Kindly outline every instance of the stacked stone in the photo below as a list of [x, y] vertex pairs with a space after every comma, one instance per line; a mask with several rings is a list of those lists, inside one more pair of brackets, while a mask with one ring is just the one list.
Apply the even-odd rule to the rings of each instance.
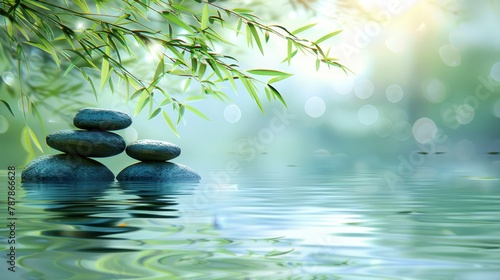
[[108, 157], [116, 155], [124, 151], [126, 147], [126, 143], [122, 137], [109, 131], [123, 129], [131, 125], [132, 121], [128, 115], [120, 111], [106, 109], [92, 108], [86, 108], [79, 111], [74, 118], [73, 124], [81, 130], [63, 130], [47, 135], [46, 139], [47, 145], [64, 153], [56, 155], [38, 157], [27, 165], [22, 173], [22, 182], [65, 182], [114, 181], [114, 174], [104, 165], [88, 157]]
[[180, 147], [172, 143], [156, 140], [144, 139], [133, 142], [126, 147], [126, 153], [131, 157], [140, 161], [127, 167], [120, 172], [117, 176], [117, 181], [135, 181], [178, 182], [199, 181], [201, 178], [195, 171], [188, 167], [180, 164], [174, 163], [169, 161], [179, 156], [181, 152]]
[[128, 166], [118, 174], [117, 179], [121, 181], [175, 182], [184, 181], [198, 181], [202, 178], [194, 171], [186, 166], [167, 161], [180, 156], [181, 150], [177, 145], [168, 142], [155, 140], [142, 140], [136, 141], [127, 146], [122, 137], [109, 131], [124, 129], [131, 125], [132, 120], [126, 113], [114, 110], [94, 108], [86, 108], [79, 111], [74, 118], [73, 123], [79, 130], [63, 130], [47, 135], [46, 139], [47, 145], [64, 153], [56, 155], [38, 157], [28, 164], [22, 172], [22, 182], [105, 182], [114, 181], [114, 174], [104, 165], [89, 157], [110, 157], [121, 153], [125, 150], [129, 156], [142, 162]]

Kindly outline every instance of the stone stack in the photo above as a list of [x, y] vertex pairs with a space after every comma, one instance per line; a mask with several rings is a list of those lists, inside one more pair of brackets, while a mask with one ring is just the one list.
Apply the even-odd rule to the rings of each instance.
[[183, 165], [174, 163], [169, 161], [179, 156], [182, 150], [175, 144], [163, 141], [144, 139], [133, 142], [126, 147], [126, 153], [131, 157], [140, 161], [139, 163], [133, 164], [122, 170], [117, 176], [117, 181], [135, 181], [176, 182], [199, 181], [201, 178], [195, 171], [188, 167]]
[[22, 173], [22, 182], [67, 182], [114, 181], [114, 175], [106, 166], [88, 157], [108, 157], [116, 155], [124, 151], [126, 147], [126, 143], [122, 137], [109, 131], [123, 129], [131, 125], [132, 121], [128, 115], [120, 111], [94, 108], [86, 108], [79, 111], [76, 115], [73, 121], [74, 125], [81, 130], [63, 130], [47, 135], [46, 140], [48, 146], [64, 153], [50, 156], [42, 156], [35, 159], [26, 166]]
[[125, 150], [129, 156], [140, 161], [123, 169], [117, 176], [117, 180], [124, 181], [171, 182], [187, 182], [198, 181], [202, 178], [194, 171], [185, 165], [168, 162], [180, 155], [181, 149], [176, 145], [168, 142], [155, 140], [139, 140], [127, 145], [121, 136], [108, 131], [123, 129], [131, 125], [132, 121], [128, 115], [120, 111], [94, 108], [86, 108], [79, 111], [72, 122], [79, 130], [63, 130], [47, 135], [46, 139], [47, 145], [64, 153], [56, 155], [38, 157], [28, 164], [22, 172], [22, 182], [105, 182], [114, 181], [114, 174], [104, 165], [89, 157], [110, 157], [121, 153]]

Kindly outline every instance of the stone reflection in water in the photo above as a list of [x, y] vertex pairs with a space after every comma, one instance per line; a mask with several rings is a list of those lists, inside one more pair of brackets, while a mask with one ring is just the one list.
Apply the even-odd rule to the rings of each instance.
[[98, 239], [103, 238], [110, 239], [108, 235], [133, 231], [138, 229], [134, 227], [123, 226], [120, 224], [122, 219], [113, 214], [113, 202], [107, 201], [103, 199], [106, 190], [114, 184], [110, 183], [74, 184], [41, 184], [31, 183], [22, 185], [27, 194], [27, 199], [34, 201], [39, 201], [43, 202], [44, 211], [48, 213], [44, 222], [51, 224], [57, 224], [61, 226], [54, 229], [42, 230], [41, 234], [45, 236]]
[[[179, 192], [174, 185], [163, 184], [119, 183], [93, 183], [91, 184], [24, 184], [22, 188], [26, 190], [27, 199], [33, 202], [40, 201], [40, 205], [47, 214], [43, 221], [56, 226], [41, 231], [41, 235], [53, 237], [64, 237], [90, 239], [97, 239], [102, 241], [119, 240], [127, 240], [124, 238], [112, 235], [127, 233], [140, 230], [140, 228], [128, 225], [125, 218], [178, 218], [176, 196]], [[90, 251], [113, 252], [126, 249], [106, 248], [109, 242], [96, 243], [92, 242], [92, 247], [72, 248], [82, 251]], [[107, 192], [118, 192], [126, 195], [108, 195]], [[189, 186], [181, 186], [185, 188]]]
[[179, 218], [178, 209], [176, 200], [179, 195], [189, 194], [195, 187], [198, 183], [171, 183], [153, 182], [149, 183], [129, 182], [120, 182], [119, 185], [124, 194], [131, 197], [125, 201], [127, 201], [127, 209], [126, 211], [130, 217], [141, 218]]

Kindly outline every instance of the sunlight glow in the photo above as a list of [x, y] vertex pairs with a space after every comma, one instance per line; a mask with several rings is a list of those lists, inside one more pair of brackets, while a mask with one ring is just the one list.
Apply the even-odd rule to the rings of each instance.
[[365, 9], [369, 9], [373, 6], [373, 2], [375, 1], [371, 0], [359, 0], [359, 2]]
[[162, 55], [163, 49], [162, 45], [155, 43], [149, 47], [149, 52], [147, 58], [148, 61], [153, 61], [157, 58]]
[[81, 30], [85, 29], [85, 26], [83, 22], [77, 22], [76, 30], [77, 28], [77, 30]]

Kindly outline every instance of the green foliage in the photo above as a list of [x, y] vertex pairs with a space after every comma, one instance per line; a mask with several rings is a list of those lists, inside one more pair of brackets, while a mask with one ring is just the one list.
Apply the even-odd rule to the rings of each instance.
[[[30, 102], [29, 110], [35, 109], [40, 102], [45, 106], [50, 106], [45, 100], [50, 97], [60, 96], [61, 92], [74, 93], [86, 81], [96, 100], [107, 85], [115, 93], [120, 85], [125, 89], [126, 99], [135, 101], [135, 114], [139, 114], [147, 108], [151, 119], [161, 114], [170, 128], [176, 133], [176, 124], [168, 115], [177, 114], [177, 124], [182, 119], [185, 110], [207, 119], [203, 113], [186, 103], [194, 99], [186, 94], [176, 97], [165, 87], [163, 82], [166, 77], [184, 83], [184, 91], [188, 90], [193, 80], [199, 84], [200, 92], [193, 97], [200, 99], [212, 96], [224, 102], [230, 99], [223, 89], [228, 84], [237, 92], [237, 82], [241, 84], [254, 100], [259, 108], [263, 111], [260, 93], [264, 92], [268, 100], [278, 100], [286, 105], [284, 98], [273, 84], [291, 76], [291, 74], [269, 69], [241, 70], [236, 58], [217, 52], [216, 45], [231, 46], [230, 40], [222, 35], [229, 31], [237, 34], [246, 33], [247, 45], [258, 48], [263, 55], [266, 43], [273, 37], [288, 41], [288, 45], [284, 62], [290, 63], [298, 51], [314, 56], [318, 63], [341, 68], [345, 71], [345, 67], [329, 56], [329, 50], [323, 50], [319, 44], [339, 33], [339, 30], [312, 41], [297, 36], [312, 26], [308, 25], [291, 32], [279, 25], [264, 25], [251, 10], [244, 8], [227, 9], [213, 1], [129, 0], [88, 1], [84, 0], [67, 1], [63, 0], [5, 0], [0, 3], [0, 41], [3, 53], [13, 69], [17, 69], [17, 77], [32, 76], [29, 56], [36, 50], [41, 52], [44, 59], [44, 68], [51, 69], [45, 78], [56, 81], [74, 79], [81, 81], [73, 90], [61, 88], [57, 91], [53, 90], [43, 95], [37, 86], [19, 82], [16, 89], [20, 99]], [[134, 70], [148, 52], [156, 54], [156, 67], [153, 75], [139, 76]], [[70, 94], [66, 100], [72, 104], [81, 105], [82, 101]], [[33, 144], [38, 147], [38, 141], [32, 130], [26, 129]], [[1, 102], [13, 113], [8, 102], [2, 97]], [[260, 81], [261, 76], [269, 77], [269, 81]]]

